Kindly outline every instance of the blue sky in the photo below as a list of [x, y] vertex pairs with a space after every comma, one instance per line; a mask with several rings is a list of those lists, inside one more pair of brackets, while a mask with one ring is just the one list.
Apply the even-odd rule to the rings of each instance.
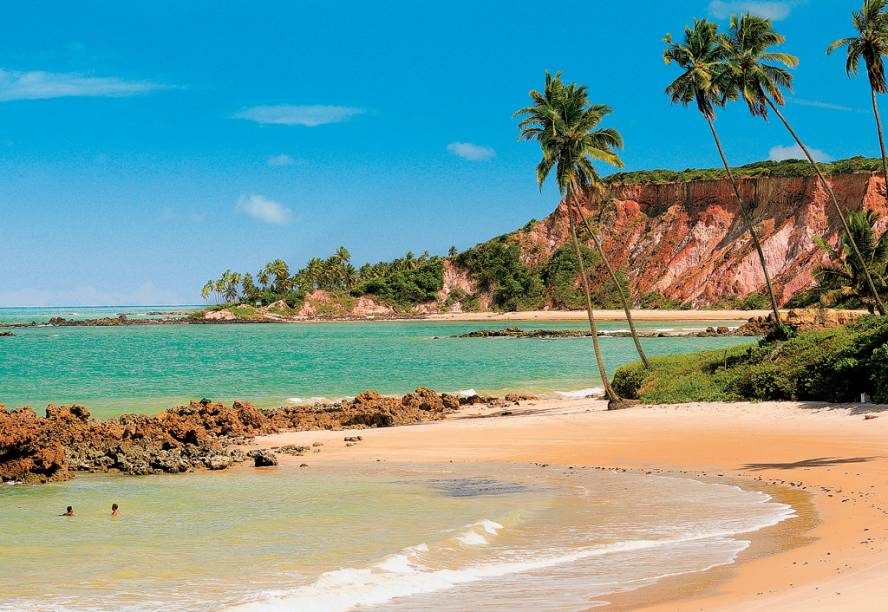
[[[537, 2], [385, 2], [58, 2], [9, 3], [0, 30], [0, 306], [191, 303], [199, 301], [199, 286], [226, 268], [253, 271], [272, 258], [283, 257], [294, 267], [343, 243], [358, 263], [392, 258], [409, 250], [443, 254], [451, 244], [461, 249], [550, 213], [558, 198], [551, 187], [539, 193], [532, 173], [538, 154], [533, 144], [518, 142], [512, 112], [526, 103], [528, 89], [540, 86], [547, 67], [589, 86], [592, 100], [615, 108], [607, 123], [623, 132], [626, 169], [706, 167], [719, 164], [707, 128], [695, 111], [671, 106], [662, 91], [678, 69], [662, 64], [662, 36], [677, 33], [697, 15], [725, 23], [728, 13], [741, 7], [772, 17], [787, 40], [785, 50], [801, 57], [786, 113], [806, 141], [827, 158], [878, 154], [865, 78], [847, 79], [841, 56], [825, 57], [825, 46], [851, 32], [850, 13], [859, 0], [614, 2], [562, 1], [557, 15], [537, 19]], [[738, 164], [784, 155], [791, 142], [779, 125], [754, 120], [738, 105], [720, 114], [718, 124], [731, 162]]]

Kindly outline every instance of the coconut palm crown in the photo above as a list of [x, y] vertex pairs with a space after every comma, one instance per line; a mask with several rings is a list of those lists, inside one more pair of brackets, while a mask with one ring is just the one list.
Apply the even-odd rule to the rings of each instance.
[[716, 24], [704, 19], [695, 19], [692, 27], [685, 26], [682, 42], [675, 42], [670, 34], [666, 34], [664, 41], [667, 47], [663, 54], [664, 61], [668, 64], [675, 63], [685, 71], [667, 87], [666, 92], [674, 103], [686, 106], [695, 101], [699, 111], [709, 120], [715, 117], [714, 105], [722, 106], [727, 98], [736, 97], [736, 92], [728, 76], [724, 62], [727, 56], [725, 38], [718, 33]]
[[577, 188], [598, 187], [601, 181], [593, 162], [597, 159], [618, 167], [624, 166], [615, 150], [623, 147], [622, 137], [616, 129], [598, 127], [603, 117], [611, 112], [610, 106], [588, 103], [587, 87], [563, 82], [560, 71], [553, 76], [547, 70], [544, 92], [533, 90], [529, 93], [534, 103], [515, 112], [514, 117], [525, 117], [519, 124], [522, 139], [539, 141], [543, 156], [536, 168], [537, 179], [540, 189], [554, 168], [557, 186], [562, 194], [566, 194], [572, 186]]
[[827, 48], [827, 55], [843, 46], [847, 46], [846, 72], [849, 76], [857, 75], [860, 59], [864, 59], [871, 88], [877, 93], [883, 94], [887, 92], [884, 65], [882, 56], [888, 53], [888, 14], [884, 11], [888, 5], [888, 0], [864, 0], [861, 11], [852, 13], [852, 22], [860, 36], [836, 40]]
[[733, 87], [748, 105], [751, 115], [768, 118], [769, 96], [776, 105], [782, 106], [785, 102], [782, 89], [792, 91], [792, 74], [785, 68], [795, 68], [798, 64], [798, 58], [786, 53], [771, 51], [771, 47], [781, 45], [785, 40], [784, 36], [774, 31], [770, 20], [747, 13], [730, 17], [729, 36], [723, 40], [728, 54], [726, 61]]

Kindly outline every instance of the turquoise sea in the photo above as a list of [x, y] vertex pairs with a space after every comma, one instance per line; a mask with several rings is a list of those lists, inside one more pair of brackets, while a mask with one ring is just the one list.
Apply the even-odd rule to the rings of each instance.
[[[687, 479], [532, 464], [324, 463], [323, 452], [267, 469], [241, 465], [227, 471], [141, 477], [81, 474], [71, 481], [40, 486], [0, 485], [0, 610], [367, 610], [586, 610], [607, 601], [611, 594], [651, 585], [661, 578], [731, 563], [748, 545], [747, 534], [792, 517], [792, 509], [759, 492]], [[441, 391], [520, 392], [584, 395], [599, 385], [590, 339], [453, 338], [471, 330], [495, 327], [579, 329], [583, 322], [400, 322], [15, 328], [15, 336], [0, 338], [0, 401], [9, 407], [82, 402], [100, 419], [131, 411], [153, 413], [191, 398], [244, 399], [268, 407], [315, 397], [337, 398], [369, 389], [396, 395], [423, 384]], [[51, 317], [148, 316], [149, 312], [179, 308], [0, 309], [0, 321], [47, 320]], [[751, 338], [649, 338], [642, 340], [649, 355], [724, 348], [753, 340]], [[601, 338], [609, 370], [637, 358], [630, 338]], [[641, 322], [643, 329], [697, 329], [729, 322]], [[110, 503], [120, 503], [122, 516], [111, 518]], [[602, 329], [622, 329], [622, 322], [604, 322]], [[75, 517], [59, 516], [69, 504], [75, 507]]]
[[[476, 329], [515, 326], [527, 328], [580, 329], [584, 322], [452, 322], [408, 321], [401, 322], [135, 326], [123, 327], [38, 327], [14, 329], [15, 337], [0, 339], [0, 402], [10, 408], [29, 405], [39, 410], [49, 403], [82, 403], [98, 418], [128, 412], [157, 412], [190, 399], [247, 400], [265, 408], [317, 397], [342, 398], [370, 389], [386, 394], [401, 394], [423, 385], [446, 393], [472, 389], [480, 393], [522, 392], [551, 395], [599, 387], [590, 338], [542, 339], [489, 338], [463, 339], [453, 337]], [[641, 341], [650, 356], [722, 348], [750, 342], [750, 338], [649, 338]], [[637, 358], [631, 338], [601, 338], [608, 370]], [[711, 325], [738, 325], [742, 322], [661, 322], [640, 322], [641, 329], [699, 329]], [[23, 316], [20, 309], [0, 309], [0, 322]], [[181, 307], [135, 307], [131, 312], [138, 313]], [[624, 329], [624, 322], [601, 322], [602, 329]], [[60, 315], [29, 309], [28, 317]], [[111, 307], [108, 313], [124, 312], [120, 307]], [[71, 311], [97, 316], [83, 308]]]

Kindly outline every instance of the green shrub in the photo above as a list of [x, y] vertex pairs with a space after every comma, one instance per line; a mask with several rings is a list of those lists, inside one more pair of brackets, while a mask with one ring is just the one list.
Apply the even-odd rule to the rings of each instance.
[[481, 290], [492, 292], [492, 301], [494, 306], [504, 310], [522, 310], [539, 308], [543, 303], [543, 294], [544, 284], [539, 275], [532, 271], [520, 259], [521, 251], [520, 247], [513, 237], [508, 235], [498, 237], [474, 247], [460, 254], [456, 259], [457, 264], [469, 271]]
[[762, 342], [757, 345], [677, 356], [659, 357], [652, 360], [652, 369], [646, 370], [636, 363], [621, 367], [615, 372], [614, 387], [622, 394], [652, 403], [698, 401], [721, 399], [853, 401], [858, 400], [861, 393], [868, 393], [878, 402], [888, 402], [888, 317], [867, 316], [844, 328], [798, 334], [784, 341]]
[[443, 260], [437, 257], [418, 263], [413, 269], [387, 269], [378, 276], [361, 281], [352, 291], [354, 296], [370, 295], [376, 298], [381, 302], [395, 306], [406, 307], [419, 303], [427, 302], [436, 300], [438, 293], [443, 287]]
[[738, 308], [745, 310], [754, 310], [763, 309], [769, 306], [770, 300], [764, 294], [758, 293], [751, 293], [739, 301]]
[[[651, 183], [658, 184], [674, 182], [685, 182], [699, 180], [717, 180], [727, 177], [724, 168], [710, 168], [708, 169], [688, 169], [677, 171], [660, 169], [631, 172], [621, 172], [605, 177], [604, 181], [608, 183]], [[816, 176], [813, 167], [805, 160], [792, 159], [781, 161], [761, 161], [734, 168], [733, 171], [736, 177], [805, 177]], [[857, 172], [874, 172], [881, 168], [881, 160], [861, 157], [860, 156], [829, 163], [819, 163], [818, 167], [824, 175], [845, 174]]]

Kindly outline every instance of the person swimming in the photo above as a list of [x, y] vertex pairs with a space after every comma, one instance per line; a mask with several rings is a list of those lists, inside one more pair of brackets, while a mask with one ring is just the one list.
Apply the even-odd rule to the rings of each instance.
[[120, 514], [119, 507], [117, 503], [113, 503], [112, 506], [112, 510], [111, 515], [112, 517], [116, 517], [120, 516]]
[[75, 516], [73, 506], [67, 506], [66, 511], [66, 512], [59, 516], [61, 516], [71, 517]]

